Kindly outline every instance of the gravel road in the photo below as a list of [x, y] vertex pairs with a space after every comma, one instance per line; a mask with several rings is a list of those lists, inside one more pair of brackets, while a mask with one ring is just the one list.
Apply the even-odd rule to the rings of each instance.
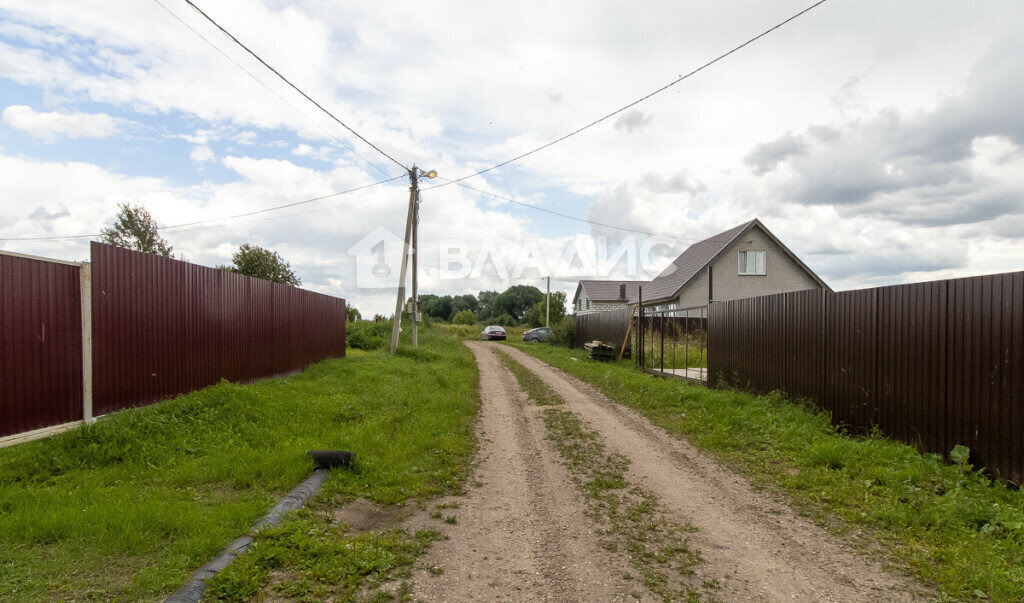
[[[482, 405], [478, 429], [480, 447], [468, 494], [458, 498], [457, 523], [443, 530], [449, 539], [435, 544], [427, 555], [426, 564], [444, 571], [438, 575], [421, 568], [414, 576], [414, 598], [426, 600], [618, 600], [651, 597], [640, 582], [622, 577], [632, 569], [626, 557], [603, 550], [595, 523], [585, 514], [586, 506], [570, 478], [535, 406], [495, 355], [499, 343], [467, 342], [479, 364]], [[851, 549], [846, 542], [822, 529], [684, 441], [650, 424], [645, 417], [608, 399], [592, 387], [514, 348], [502, 345], [501, 349], [536, 375], [565, 401], [564, 409], [576, 413], [590, 429], [598, 433], [609, 452], [616, 452], [631, 460], [627, 480], [653, 493], [669, 516], [697, 527], [690, 544], [702, 554], [699, 577], [717, 581], [716, 600], [794, 601], [899, 601], [927, 599], [935, 595], [916, 582]]]

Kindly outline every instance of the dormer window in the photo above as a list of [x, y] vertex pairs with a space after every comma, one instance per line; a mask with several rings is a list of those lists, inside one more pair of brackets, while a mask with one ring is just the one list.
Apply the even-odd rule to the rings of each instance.
[[740, 251], [738, 254], [738, 275], [766, 275], [766, 251]]

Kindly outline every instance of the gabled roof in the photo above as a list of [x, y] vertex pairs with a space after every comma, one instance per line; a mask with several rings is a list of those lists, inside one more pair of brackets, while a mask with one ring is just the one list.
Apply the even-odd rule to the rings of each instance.
[[[626, 280], [616, 281], [594, 280], [580, 280], [575, 294], [573, 300], [573, 304], [578, 299], [581, 290], [585, 290], [588, 298], [593, 301], [625, 301], [628, 299], [636, 297], [639, 286], [648, 284], [648, 281], [636, 281]], [[623, 283], [626, 287], [626, 298], [621, 297], [620, 293]]]
[[[674, 298], [684, 286], [711, 263], [732, 243], [751, 228], [758, 227], [820, 285], [825, 288], [831, 290], [827, 285], [783, 244], [757, 219], [755, 219], [693, 244], [689, 247], [656, 277], [648, 284], [643, 287], [644, 303]], [[636, 303], [638, 296], [635, 291], [629, 298], [629, 303]]]

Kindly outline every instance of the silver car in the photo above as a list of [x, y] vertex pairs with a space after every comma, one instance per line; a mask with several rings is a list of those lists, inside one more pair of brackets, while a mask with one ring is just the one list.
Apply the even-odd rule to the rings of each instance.
[[503, 327], [499, 326], [488, 326], [481, 332], [481, 340], [504, 340], [507, 338], [507, 334]]
[[545, 342], [549, 341], [552, 337], [552, 332], [550, 328], [546, 327], [540, 327], [526, 331], [523, 335], [523, 341], [526, 342], [530, 341]]

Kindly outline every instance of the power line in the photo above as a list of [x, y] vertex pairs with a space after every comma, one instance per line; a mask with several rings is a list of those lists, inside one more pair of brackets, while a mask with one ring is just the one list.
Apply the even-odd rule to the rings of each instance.
[[346, 124], [298, 87], [260, 57], [197, 6], [190, 0], [184, 1], [254, 58], [323, 112], [358, 138], [407, 172], [409, 168], [375, 145]]
[[[310, 203], [355, 192], [390, 182], [406, 176], [406, 173], [397, 176], [370, 184], [309, 199], [234, 215], [161, 227], [157, 227], [158, 231], [170, 230], [205, 224], [254, 215]], [[0, 237], [0, 241], [35, 241], [68, 240], [99, 237], [103, 234], [84, 234], [82, 235], [50, 236], [42, 237]], [[272, 219], [294, 215], [301, 215], [331, 209], [339, 206], [329, 206], [286, 216], [276, 216]]]
[[486, 191], [456, 180], [451, 180], [438, 176], [450, 184], [456, 184], [461, 187], [505, 201], [519, 205], [538, 211], [577, 221], [586, 223], [597, 226], [625, 231], [650, 236], [655, 236], [668, 238], [685, 241], [698, 241], [703, 239], [688, 238], [671, 235], [655, 233], [602, 223], [536, 206], [531, 204], [516, 200], [512, 198]]
[[160, 0], [152, 0], [180, 23], [190, 30], [203, 41], [255, 81], [273, 94], [280, 100], [313, 125], [335, 140], [366, 164], [385, 176], [389, 176], [388, 173], [364, 157], [349, 144], [338, 136], [330, 132], [303, 112], [251, 72], [171, 10]]
[[665, 85], [641, 97], [626, 105], [558, 138], [526, 152], [474, 173], [448, 182], [424, 189], [437, 188], [478, 176], [517, 161], [559, 143], [635, 106], [664, 91], [700, 72], [796, 19], [809, 12], [828, 0], [819, 1], [755, 36]]

